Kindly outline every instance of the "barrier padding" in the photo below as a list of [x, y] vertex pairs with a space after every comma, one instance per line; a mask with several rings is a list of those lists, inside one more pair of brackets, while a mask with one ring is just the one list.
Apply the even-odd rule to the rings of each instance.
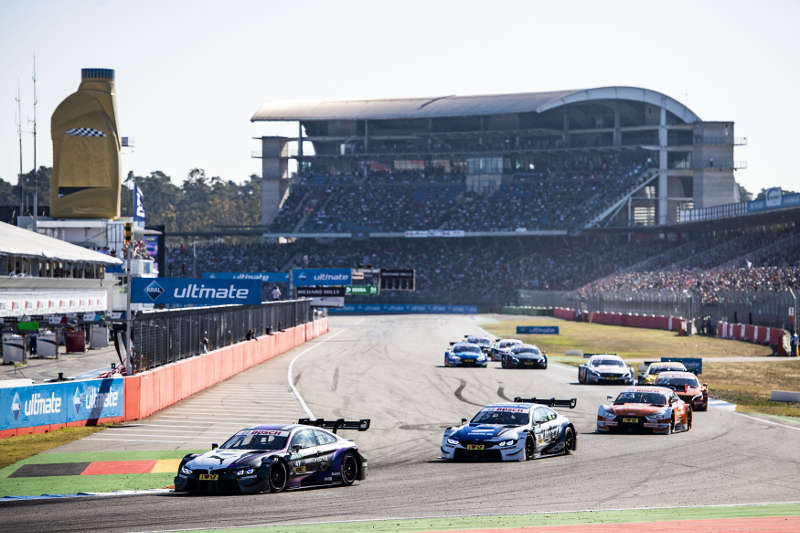
[[185, 398], [227, 379], [241, 372], [304, 343], [328, 331], [328, 318], [321, 318], [310, 323], [304, 324], [270, 335], [265, 335], [250, 341], [245, 341], [204, 354], [179, 361], [133, 376], [125, 377], [125, 421], [136, 420], [146, 417]]
[[[632, 327], [638, 327], [652, 329], [660, 329], [674, 331], [685, 331], [686, 325], [686, 321], [681, 317], [656, 315], [606, 312], [591, 312], [582, 314], [582, 319], [594, 323]], [[575, 320], [576, 314], [575, 309], [565, 308], [554, 308], [553, 316], [569, 320]]]
[[717, 322], [717, 337], [726, 338], [761, 344], [767, 344], [777, 348], [778, 355], [790, 355], [790, 333], [785, 329], [736, 323], [721, 322]]
[[66, 427], [93, 426], [97, 425], [119, 423], [124, 421], [124, 417], [109, 417], [89, 420], [82, 420], [65, 423], [63, 423], [35, 426], [9, 429], [0, 431], [0, 439], [17, 436], [33, 434], [40, 434], [55, 431]]

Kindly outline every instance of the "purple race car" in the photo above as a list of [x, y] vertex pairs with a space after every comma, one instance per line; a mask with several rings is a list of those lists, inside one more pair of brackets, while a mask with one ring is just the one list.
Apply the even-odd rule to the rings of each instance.
[[277, 492], [284, 490], [329, 485], [351, 485], [357, 480], [365, 480], [369, 465], [353, 441], [344, 439], [334, 433], [340, 429], [368, 430], [370, 423], [369, 418], [356, 421], [315, 419], [301, 419], [298, 424], [257, 426], [240, 430], [220, 446], [212, 443], [212, 450], [202, 454], [189, 454], [181, 461], [174, 483], [176, 492], [205, 493], [225, 493], [232, 492], [249, 493], [266, 491]]

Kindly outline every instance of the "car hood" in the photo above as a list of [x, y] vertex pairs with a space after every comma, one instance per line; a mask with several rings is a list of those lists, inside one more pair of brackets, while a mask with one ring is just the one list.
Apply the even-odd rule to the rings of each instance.
[[618, 366], [604, 365], [594, 367], [588, 367], [592, 370], [602, 373], [608, 373], [622, 375], [628, 375], [629, 371], [626, 369]]
[[504, 426], [485, 424], [471, 425], [463, 426], [449, 436], [458, 440], [485, 441], [494, 440], [502, 436], [512, 438], [517, 434], [520, 426]]
[[239, 450], [220, 449], [216, 449], [200, 455], [190, 460], [187, 466], [192, 469], [197, 469], [199, 468], [212, 470], [234, 468], [259, 463], [264, 458], [275, 454], [284, 453], [284, 451]]
[[644, 416], [652, 414], [664, 409], [664, 406], [656, 406], [648, 404], [625, 404], [623, 405], [611, 405], [606, 407], [616, 415], [621, 416]]
[[469, 359], [474, 359], [479, 357], [483, 354], [480, 354], [472, 352], [463, 352], [457, 353], [453, 352], [453, 354], [457, 357]]
[[512, 357], [516, 358], [520, 360], [541, 360], [545, 357], [541, 354], [525, 353], [509, 353], [508, 355]]

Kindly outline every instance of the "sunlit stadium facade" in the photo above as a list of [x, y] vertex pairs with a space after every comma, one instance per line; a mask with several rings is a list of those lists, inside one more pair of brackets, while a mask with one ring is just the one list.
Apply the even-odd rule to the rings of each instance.
[[675, 223], [679, 209], [709, 207], [739, 201], [733, 171], [743, 165], [734, 161], [734, 147], [744, 142], [735, 138], [733, 121], [704, 121], [684, 104], [655, 90], [622, 86], [534, 93], [339, 101], [287, 102], [265, 102], [250, 119], [255, 122], [292, 122], [298, 125], [296, 137], [261, 136], [261, 150], [253, 156], [262, 158], [262, 223], [267, 224], [274, 219], [291, 186], [289, 161], [294, 159], [302, 171], [345, 174], [372, 171], [396, 172], [413, 170], [462, 174], [468, 190], [488, 195], [515, 175], [544, 167], [569, 154], [646, 151], [650, 166], [641, 179], [586, 223], [586, 227], [608, 227], [658, 225]]

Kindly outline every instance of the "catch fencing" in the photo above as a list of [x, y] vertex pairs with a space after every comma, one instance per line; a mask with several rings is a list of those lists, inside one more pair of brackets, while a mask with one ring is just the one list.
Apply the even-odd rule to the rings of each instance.
[[575, 291], [537, 291], [521, 289], [519, 293], [520, 304], [528, 306], [561, 307], [588, 312], [603, 312], [678, 316], [693, 320], [702, 320], [707, 317], [713, 328], [718, 321], [736, 322], [792, 330], [792, 325], [789, 311], [790, 307], [797, 308], [797, 300], [790, 291], [722, 291], [715, 293], [713, 301], [703, 302], [699, 295], [689, 290], [680, 291], [658, 290], [635, 291], [611, 290], [582, 293]]
[[267, 302], [254, 306], [223, 306], [157, 311], [136, 316], [132, 324], [133, 366], [137, 372], [146, 370], [246, 340], [249, 331], [255, 336], [272, 333], [312, 321], [313, 313], [309, 299]]

